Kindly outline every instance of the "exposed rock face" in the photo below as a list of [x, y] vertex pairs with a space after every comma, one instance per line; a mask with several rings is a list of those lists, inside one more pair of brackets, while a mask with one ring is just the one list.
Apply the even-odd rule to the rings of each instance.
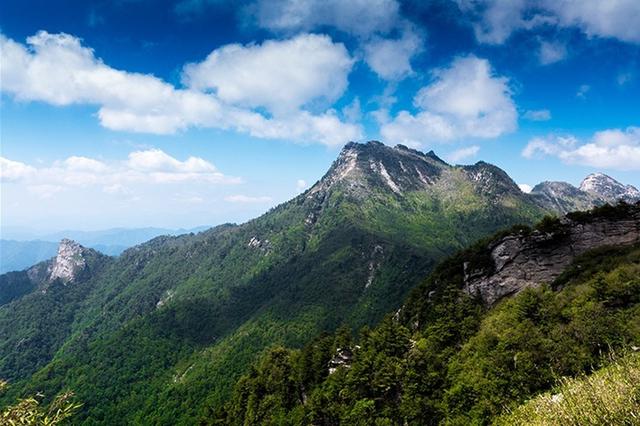
[[579, 189], [600, 198], [601, 198], [611, 203], [618, 200], [622, 200], [630, 203], [634, 203], [640, 201], [640, 191], [631, 185], [625, 185], [612, 178], [609, 176], [602, 173], [594, 173], [587, 176], [582, 182]]
[[63, 239], [60, 243], [57, 254], [48, 268], [49, 278], [49, 282], [59, 279], [65, 283], [73, 282], [81, 271], [85, 270], [86, 264], [86, 260], [84, 256], [88, 250], [76, 242], [68, 239]]
[[519, 195], [521, 191], [515, 182], [510, 178], [506, 172], [494, 165], [481, 161], [473, 165], [463, 166], [462, 168], [476, 186], [479, 191], [490, 196], [492, 200], [500, 197], [506, 194], [515, 195]]
[[337, 348], [336, 353], [333, 358], [329, 361], [328, 365], [329, 369], [329, 374], [333, 374], [339, 367], [349, 368], [351, 367], [353, 356], [353, 351], [349, 347], [345, 348]]
[[584, 210], [603, 204], [607, 201], [596, 195], [584, 191], [566, 182], [555, 182], [545, 181], [535, 186], [531, 192], [531, 196], [537, 200], [538, 204], [547, 209], [559, 212], [563, 214], [573, 211]]
[[577, 256], [591, 249], [603, 246], [626, 246], [640, 243], [640, 205], [636, 205], [628, 218], [622, 219], [598, 218], [589, 221], [579, 222], [566, 218], [562, 219], [561, 224], [558, 229], [548, 233], [538, 231], [534, 231], [529, 235], [509, 235], [492, 244], [489, 248], [495, 271], [488, 274], [484, 271], [470, 271], [469, 263], [465, 263], [465, 282], [464, 289], [468, 294], [479, 297], [489, 306], [506, 296], [513, 295], [527, 288], [553, 282]]
[[371, 141], [365, 144], [349, 143], [344, 147], [339, 156], [325, 176], [308, 191], [307, 198], [316, 197], [340, 182], [351, 194], [363, 196], [367, 193], [368, 188], [376, 186], [385, 188], [400, 196], [404, 191], [420, 189], [432, 184], [437, 180], [443, 169], [452, 168], [432, 152], [426, 154], [400, 145], [392, 148], [376, 141]]

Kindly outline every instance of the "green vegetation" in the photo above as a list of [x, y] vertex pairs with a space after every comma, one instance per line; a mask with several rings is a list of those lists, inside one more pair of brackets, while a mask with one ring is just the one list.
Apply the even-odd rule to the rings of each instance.
[[[87, 258], [87, 270], [74, 282], [23, 287], [24, 276], [7, 277], [7, 302], [0, 307], [0, 376], [13, 384], [0, 401], [0, 408], [39, 392], [54, 396], [71, 387], [83, 403], [73, 422], [86, 425], [125, 424], [188, 425], [196, 423], [277, 424], [314, 422], [320, 424], [399, 423], [484, 422], [552, 385], [558, 373], [570, 375], [588, 371], [610, 347], [620, 347], [638, 339], [637, 315], [633, 274], [638, 254], [633, 251], [600, 251], [584, 258], [550, 287], [526, 293], [491, 310], [461, 293], [465, 261], [474, 271], [493, 268], [485, 240], [451, 257], [431, 274], [437, 262], [493, 232], [518, 223], [531, 224], [546, 214], [496, 168], [483, 163], [465, 170], [436, 163], [429, 165], [439, 177], [434, 185], [397, 180], [404, 192], [393, 192], [379, 175], [361, 175], [306, 193], [243, 225], [224, 225], [196, 235], [160, 237], [113, 258]], [[351, 368], [341, 367], [329, 376], [328, 362], [346, 350], [352, 353]], [[399, 177], [403, 167], [394, 157], [386, 170]], [[563, 224], [551, 218], [541, 229], [561, 230]], [[544, 350], [537, 350], [526, 337], [530, 331]], [[511, 230], [525, 234], [536, 231], [522, 224]], [[556, 358], [560, 360], [550, 367], [540, 364]], [[489, 388], [496, 396], [487, 399]]]
[[[638, 304], [639, 249], [599, 249], [580, 258], [551, 286], [528, 291], [487, 311], [483, 305], [461, 293], [465, 261], [472, 270], [490, 270], [493, 266], [486, 246], [507, 231], [481, 241], [447, 259], [418, 286], [419, 277], [427, 276], [436, 260], [466, 243], [464, 233], [480, 236], [501, 221], [514, 224], [534, 213], [495, 206], [492, 215], [481, 202], [464, 213], [447, 204], [436, 203], [430, 194], [409, 194], [399, 201], [378, 193], [379, 200], [358, 205], [337, 189], [324, 201], [332, 204], [312, 226], [301, 226], [310, 211], [304, 200], [296, 199], [241, 227], [228, 225], [194, 236], [158, 238], [115, 259], [88, 259], [89, 271], [73, 284], [50, 283], [45, 294], [36, 290], [0, 308], [0, 374], [14, 383], [0, 402], [9, 407], [14, 400], [41, 392], [52, 396], [72, 387], [84, 404], [74, 421], [83, 424], [179, 424], [208, 423], [251, 424], [363, 424], [390, 424], [485, 423], [536, 394], [550, 388], [559, 376], [586, 373], [609, 350], [637, 342], [640, 331]], [[346, 347], [354, 354], [349, 368], [341, 367], [329, 376], [328, 361]], [[537, 230], [563, 232], [557, 219], [547, 219]], [[461, 224], [475, 211], [473, 232]], [[529, 234], [534, 229], [518, 225], [508, 231]], [[404, 298], [406, 302], [397, 315], [384, 318], [384, 313], [396, 311]], [[395, 235], [388, 227], [394, 220], [401, 222]], [[447, 220], [440, 222], [424, 212], [429, 210]], [[342, 324], [338, 334], [326, 334]], [[258, 357], [264, 348], [275, 348]]]
[[127, 251], [115, 259], [88, 259], [88, 271], [75, 284], [52, 284], [46, 293], [32, 290], [0, 308], [0, 376], [14, 383], [6, 396], [0, 398], [0, 406], [39, 391], [51, 396], [70, 386], [84, 403], [76, 421], [86, 424], [127, 424], [138, 422], [162, 424], [189, 424], [218, 412], [231, 395], [234, 385], [264, 349], [274, 345], [301, 348], [316, 336], [345, 324], [352, 329], [378, 323], [386, 313], [396, 311], [411, 289], [430, 272], [438, 260], [505, 225], [532, 222], [544, 214], [518, 191], [501, 193], [498, 186], [488, 195], [480, 191], [459, 169], [452, 169], [442, 187], [396, 194], [383, 185], [367, 181], [367, 197], [358, 198], [342, 183], [312, 197], [304, 194], [243, 225], [225, 225], [197, 235], [158, 238]]
[[[55, 398], [46, 406], [42, 406], [42, 396], [40, 394], [22, 399], [13, 405], [6, 407], [0, 414], [0, 424], [10, 426], [55, 426], [64, 424], [81, 408], [82, 404], [74, 401], [74, 396], [72, 392], [63, 392]], [[8, 386], [7, 382], [0, 381], [0, 393], [4, 392]]]
[[640, 423], [640, 354], [632, 353], [615, 360], [609, 365], [588, 376], [582, 376], [575, 378], [563, 378], [554, 390], [538, 396], [496, 420], [495, 425], [514, 426], [526, 426], [562, 425], [571, 426], [596, 425], [632, 425]]
[[[590, 372], [608, 352], [640, 344], [640, 247], [598, 249], [583, 255], [552, 285], [527, 290], [489, 310], [460, 291], [463, 277], [462, 263], [469, 261], [480, 267], [487, 264], [485, 241], [450, 258], [438, 267], [428, 279], [411, 293], [397, 320], [389, 316], [373, 329], [363, 328], [353, 343], [345, 335], [323, 336], [300, 350], [289, 350], [277, 347], [265, 353], [252, 370], [238, 381], [232, 398], [223, 411], [209, 413], [209, 422], [236, 425], [263, 424], [422, 424], [487, 424], [531, 397], [552, 387], [559, 377], [580, 375]], [[353, 360], [330, 375], [327, 362], [347, 345], [353, 352]]]

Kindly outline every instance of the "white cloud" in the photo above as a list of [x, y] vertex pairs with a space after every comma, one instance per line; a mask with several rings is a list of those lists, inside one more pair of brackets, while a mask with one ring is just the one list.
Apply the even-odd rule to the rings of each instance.
[[455, 0], [462, 11], [472, 16], [472, 24], [476, 38], [480, 43], [495, 44], [501, 44], [510, 36], [512, 32], [529, 26], [530, 24], [525, 21], [522, 16], [527, 4], [527, 0]]
[[189, 157], [186, 161], [181, 161], [157, 149], [144, 150], [130, 153], [127, 160], [108, 164], [91, 158], [74, 156], [62, 161], [57, 161], [49, 166], [36, 167], [1, 158], [3, 177], [16, 182], [21, 182], [27, 185], [30, 191], [39, 194], [53, 194], [67, 188], [82, 188], [96, 185], [101, 187], [103, 192], [110, 194], [127, 194], [129, 185], [174, 183], [183, 182], [218, 184], [233, 184], [240, 183], [242, 179], [227, 176], [217, 170], [213, 164], [199, 157]]
[[640, 3], [636, 0], [509, 0], [456, 0], [461, 10], [469, 15], [477, 40], [482, 43], [495, 44], [503, 44], [515, 31], [528, 30], [545, 25], [561, 28], [577, 27], [589, 37], [605, 37], [614, 38], [627, 42], [640, 43]]
[[229, 179], [217, 170], [213, 164], [199, 157], [190, 157], [184, 161], [180, 161], [157, 149], [151, 149], [149, 150], [133, 152], [129, 154], [126, 164], [129, 173], [133, 175], [138, 174], [143, 174], [157, 182], [204, 181], [215, 183], [227, 182]]
[[564, 150], [570, 150], [574, 148], [579, 141], [573, 136], [555, 136], [553, 137], [541, 138], [539, 137], [533, 138], [527, 145], [522, 152], [522, 155], [527, 158], [533, 158], [539, 155], [557, 155]]
[[[97, 115], [102, 125], [112, 130], [164, 134], [169, 134], [192, 127], [208, 127], [239, 131], [256, 137], [338, 145], [361, 137], [362, 130], [359, 125], [343, 122], [330, 110], [316, 114], [301, 110], [276, 117], [268, 117], [242, 104], [275, 106], [266, 99], [267, 93], [264, 84], [257, 88], [237, 83], [236, 89], [247, 91], [242, 95], [228, 95], [229, 99], [235, 99], [240, 104], [232, 105], [213, 94], [177, 88], [151, 75], [132, 73], [111, 68], [94, 55], [93, 50], [82, 45], [80, 39], [66, 34], [51, 34], [41, 31], [27, 39], [26, 46], [0, 35], [0, 75], [3, 91], [22, 101], [43, 101], [53, 105], [88, 104], [98, 106]], [[340, 75], [321, 76], [309, 68], [303, 69], [318, 77], [319, 82], [294, 85], [296, 79], [292, 78], [287, 87], [272, 85], [274, 99], [283, 99], [289, 107], [319, 97], [333, 99], [346, 89], [346, 75], [351, 66], [351, 60], [341, 44], [332, 44], [328, 38], [320, 36], [308, 36], [312, 45], [326, 47], [324, 59], [308, 61], [316, 55], [305, 55], [305, 61], [318, 65], [322, 71], [330, 74], [334, 72]], [[283, 77], [271, 69], [271, 76], [281, 83]], [[278, 43], [290, 43], [285, 42], [262, 43], [278, 51]], [[256, 63], [248, 60], [237, 62], [239, 66], [250, 66]], [[278, 95], [278, 91], [288, 92], [291, 87], [296, 89], [295, 94]], [[288, 75], [308, 78], [299, 70]], [[259, 75], [262, 70], [254, 67], [252, 71]], [[243, 76], [243, 69], [233, 71]], [[336, 63], [328, 63], [335, 58]]]
[[359, 36], [366, 36], [376, 33], [386, 33], [393, 29], [400, 18], [399, 13], [399, 3], [395, 0], [352, 0], [348, 1], [340, 0], [258, 0], [252, 7], [258, 26], [274, 31], [292, 32], [309, 31], [319, 27], [330, 26], [347, 33]]
[[411, 59], [423, 49], [424, 40], [415, 29], [408, 26], [402, 32], [401, 38], [395, 39], [388, 39], [375, 37], [364, 45], [365, 60], [371, 69], [375, 72], [382, 78], [386, 80], [399, 80], [414, 73], [410, 63]]
[[33, 167], [23, 163], [17, 161], [13, 161], [3, 157], [0, 157], [0, 181], [17, 181], [28, 178], [36, 173], [36, 169]]
[[362, 113], [360, 101], [357, 96], [353, 101], [342, 109], [342, 113], [347, 122], [358, 122], [362, 117]]
[[591, 37], [612, 37], [627, 42], [640, 43], [640, 3], [636, 0], [584, 0], [580, 1], [570, 0], [543, 0], [544, 7], [553, 12], [558, 19], [561, 26], [575, 26], [579, 28]]
[[[278, 33], [292, 34], [324, 29], [329, 27], [356, 37], [362, 49], [363, 58], [372, 70], [385, 80], [398, 80], [412, 74], [411, 59], [422, 50], [422, 37], [410, 23], [400, 15], [400, 3], [396, 0], [256, 0], [248, 8], [249, 13], [259, 27]], [[400, 36], [393, 38], [384, 38], [392, 32], [397, 32]]]
[[539, 50], [538, 55], [539, 60], [542, 65], [547, 65], [555, 63], [561, 61], [566, 58], [567, 54], [567, 49], [565, 44], [560, 42], [553, 42], [541, 41]]
[[257, 196], [235, 195], [231, 195], [224, 198], [226, 201], [234, 203], [251, 204], [268, 203], [272, 201], [272, 198], [267, 196]]
[[63, 161], [66, 168], [72, 171], [79, 171], [94, 172], [101, 173], [107, 170], [107, 166], [101, 161], [85, 157], [77, 156], [72, 156]]
[[480, 149], [480, 147], [475, 145], [468, 147], [459, 149], [452, 152], [448, 154], [446, 158], [448, 162], [453, 163], [459, 163], [459, 162], [476, 156]]
[[215, 91], [218, 98], [228, 103], [251, 108], [263, 107], [274, 113], [288, 113], [296, 110], [314, 100], [323, 99], [328, 102], [333, 102], [343, 94], [348, 84], [347, 77], [351, 69], [353, 61], [342, 43], [334, 43], [327, 35], [303, 34], [289, 40], [279, 41], [268, 40], [261, 44], [244, 46], [236, 44], [227, 45], [211, 52], [204, 61], [185, 65], [183, 73], [183, 82], [190, 88], [201, 91], [210, 89]]
[[517, 112], [511, 96], [508, 79], [494, 74], [488, 61], [474, 56], [456, 58], [449, 68], [435, 70], [433, 83], [421, 89], [414, 98], [414, 104], [420, 111], [415, 115], [403, 110], [390, 122], [382, 125], [381, 134], [387, 141], [415, 145], [434, 140], [439, 141], [457, 139], [464, 137], [493, 138], [517, 129]]
[[630, 127], [624, 130], [618, 129], [609, 129], [595, 133], [589, 141], [582, 142], [572, 136], [566, 137], [551, 136], [544, 138], [533, 138], [521, 153], [529, 159], [539, 155], [549, 155], [556, 156], [564, 162], [570, 164], [586, 165], [605, 169], [626, 170], [640, 170], [640, 127]]
[[531, 192], [533, 188], [531, 185], [527, 184], [518, 184], [518, 186], [523, 193], [529, 193]]
[[[2, 91], [13, 94], [18, 100], [31, 101], [43, 101], [54, 105], [91, 104], [100, 106], [98, 115], [104, 127], [156, 133], [169, 133], [185, 127], [189, 124], [202, 124], [205, 116], [218, 111], [219, 105], [214, 99], [205, 95], [180, 90], [152, 76], [121, 71], [111, 68], [95, 57], [92, 50], [81, 45], [80, 39], [66, 34], [51, 34], [41, 31], [27, 39], [28, 48], [1, 35], [0, 42], [2, 49], [1, 73], [3, 82]], [[139, 118], [130, 122], [123, 122], [124, 117]]]
[[541, 109], [543, 110], [529, 110], [524, 113], [523, 117], [528, 120], [535, 121], [547, 121], [551, 119], [551, 113], [550, 111], [546, 109]]

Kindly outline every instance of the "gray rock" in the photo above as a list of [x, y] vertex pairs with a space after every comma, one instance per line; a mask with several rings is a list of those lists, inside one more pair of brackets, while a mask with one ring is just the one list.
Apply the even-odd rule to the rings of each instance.
[[583, 223], [564, 218], [560, 230], [550, 233], [535, 231], [529, 235], [509, 235], [494, 243], [489, 247], [494, 268], [492, 272], [488, 274], [481, 271], [467, 271], [469, 265], [465, 265], [465, 276], [464, 291], [471, 295], [480, 297], [486, 305], [491, 306], [504, 297], [518, 293], [524, 289], [552, 283], [570, 264], [578, 256], [594, 248], [605, 246], [627, 246], [640, 243], [640, 208], [637, 208], [631, 218], [623, 220], [599, 218]]
[[59, 279], [65, 284], [74, 281], [80, 272], [84, 270], [86, 266], [86, 261], [84, 255], [87, 249], [76, 242], [68, 239], [63, 239], [60, 243], [57, 254], [48, 268], [49, 282]]

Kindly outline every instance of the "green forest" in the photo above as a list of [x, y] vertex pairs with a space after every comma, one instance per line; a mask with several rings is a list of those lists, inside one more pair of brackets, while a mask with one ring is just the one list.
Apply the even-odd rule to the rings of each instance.
[[[509, 424], [503, 416], [533, 396], [550, 389], [562, 378], [589, 373], [609, 363], [609, 354], [628, 351], [640, 343], [640, 247], [596, 249], [580, 257], [554, 282], [536, 289], [529, 289], [489, 310], [462, 292], [462, 261], [484, 262], [483, 242], [450, 258], [413, 291], [398, 315], [390, 315], [374, 328], [365, 327], [353, 334], [348, 326], [335, 333], [322, 335], [299, 350], [273, 346], [236, 384], [232, 398], [221, 411], [211, 413], [208, 424], [252, 425], [257, 424], [381, 425], [416, 424]], [[330, 361], [348, 348], [349, 362], [329, 374]], [[554, 226], [555, 220], [548, 219], [538, 225], [542, 230]], [[599, 214], [618, 215], [622, 210], [602, 209]], [[628, 363], [638, 368], [638, 356], [630, 357]], [[589, 214], [573, 216], [587, 220]], [[519, 232], [528, 232], [528, 228], [518, 228]], [[634, 408], [640, 406], [636, 396]], [[521, 410], [513, 415], [523, 417]]]

